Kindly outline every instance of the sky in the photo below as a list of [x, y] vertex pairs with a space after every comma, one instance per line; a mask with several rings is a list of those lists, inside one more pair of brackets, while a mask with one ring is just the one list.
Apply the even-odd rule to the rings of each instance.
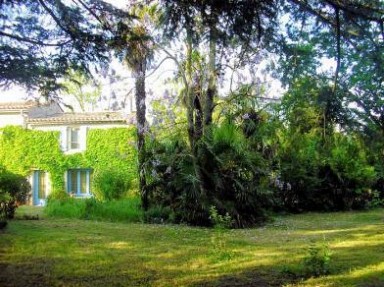
[[28, 98], [28, 94], [26, 90], [22, 88], [17, 86], [13, 86], [8, 90], [0, 90], [0, 102], [20, 101], [26, 100]]

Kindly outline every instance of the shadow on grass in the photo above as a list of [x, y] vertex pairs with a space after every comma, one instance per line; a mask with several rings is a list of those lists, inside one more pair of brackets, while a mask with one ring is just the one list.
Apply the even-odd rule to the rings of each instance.
[[[321, 286], [338, 287], [345, 286], [368, 287], [384, 287], [384, 263], [383, 259], [384, 249], [384, 233], [372, 226], [369, 226], [355, 229], [361, 231], [347, 236], [347, 231], [341, 230], [332, 232], [336, 237], [329, 241], [332, 252], [332, 257], [330, 266], [331, 274], [316, 278], [302, 274], [304, 264], [302, 259], [295, 259], [285, 266], [279, 262], [266, 266], [245, 269], [241, 272], [232, 276], [225, 275], [217, 278], [198, 282], [192, 286], [196, 287], [199, 286], [211, 287], [234, 286], [249, 287], [254, 286], [269, 287], [281, 287], [290, 284], [295, 286], [300, 283], [305, 283], [305, 286]], [[296, 249], [288, 248], [285, 256], [290, 256], [294, 257], [304, 247], [300, 247]], [[345, 242], [338, 242], [342, 237], [347, 237]]]
[[[71, 274], [56, 274], [55, 268], [60, 262], [56, 259], [49, 259], [41, 258], [22, 263], [0, 263], [0, 287], [17, 287], [21, 286], [25, 287], [48, 286], [70, 286], [96, 287], [101, 286], [105, 287], [114, 286], [152, 286], [152, 284], [156, 279], [156, 273], [150, 270], [144, 270], [146, 276], [140, 276], [136, 277], [126, 273], [122, 270], [112, 273], [108, 271], [108, 266], [103, 266], [107, 269], [103, 271], [99, 270], [94, 270], [91, 272], [75, 272]], [[79, 261], [78, 264], [85, 264]]]
[[275, 268], [256, 268], [258, 269], [249, 270], [236, 275], [228, 275], [222, 276], [214, 280], [210, 280], [197, 282], [190, 286], [197, 287], [255, 287], [253, 286], [262, 287], [280, 287], [285, 285], [289, 283], [293, 284], [298, 281], [298, 279], [281, 273], [279, 271], [275, 271]]

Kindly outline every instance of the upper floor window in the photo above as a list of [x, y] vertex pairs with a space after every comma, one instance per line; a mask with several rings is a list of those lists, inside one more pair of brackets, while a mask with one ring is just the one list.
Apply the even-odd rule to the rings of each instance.
[[73, 153], [85, 151], [86, 147], [87, 127], [85, 126], [66, 126], [61, 129], [60, 141], [62, 150], [67, 153]]
[[77, 127], [72, 127], [68, 129], [68, 148], [71, 150], [75, 150], [80, 149], [80, 129]]

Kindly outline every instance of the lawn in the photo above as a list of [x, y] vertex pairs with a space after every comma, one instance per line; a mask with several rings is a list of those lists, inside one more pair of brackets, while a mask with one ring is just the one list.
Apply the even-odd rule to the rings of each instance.
[[[384, 210], [380, 209], [366, 212], [327, 213], [321, 214], [315, 213], [299, 215], [278, 216], [264, 227], [241, 230], [218, 230], [183, 226], [118, 223], [71, 219], [52, 219], [42, 216], [41, 210], [22, 207], [18, 212], [18, 219], [11, 222], [5, 231], [0, 231], [0, 286], [201, 286], [362, 286], [384, 286]], [[299, 277], [295, 272], [302, 267], [303, 258], [308, 254], [308, 247], [328, 245], [331, 251], [330, 274], [316, 278]], [[40, 213], [39, 220], [26, 220], [23, 214]]]

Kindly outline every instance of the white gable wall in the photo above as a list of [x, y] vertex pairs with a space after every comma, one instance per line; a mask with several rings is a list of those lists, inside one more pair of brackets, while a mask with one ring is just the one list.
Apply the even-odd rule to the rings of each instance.
[[19, 113], [0, 113], [0, 128], [2, 128], [8, 125], [25, 126], [24, 117], [22, 114], [18, 112]]

